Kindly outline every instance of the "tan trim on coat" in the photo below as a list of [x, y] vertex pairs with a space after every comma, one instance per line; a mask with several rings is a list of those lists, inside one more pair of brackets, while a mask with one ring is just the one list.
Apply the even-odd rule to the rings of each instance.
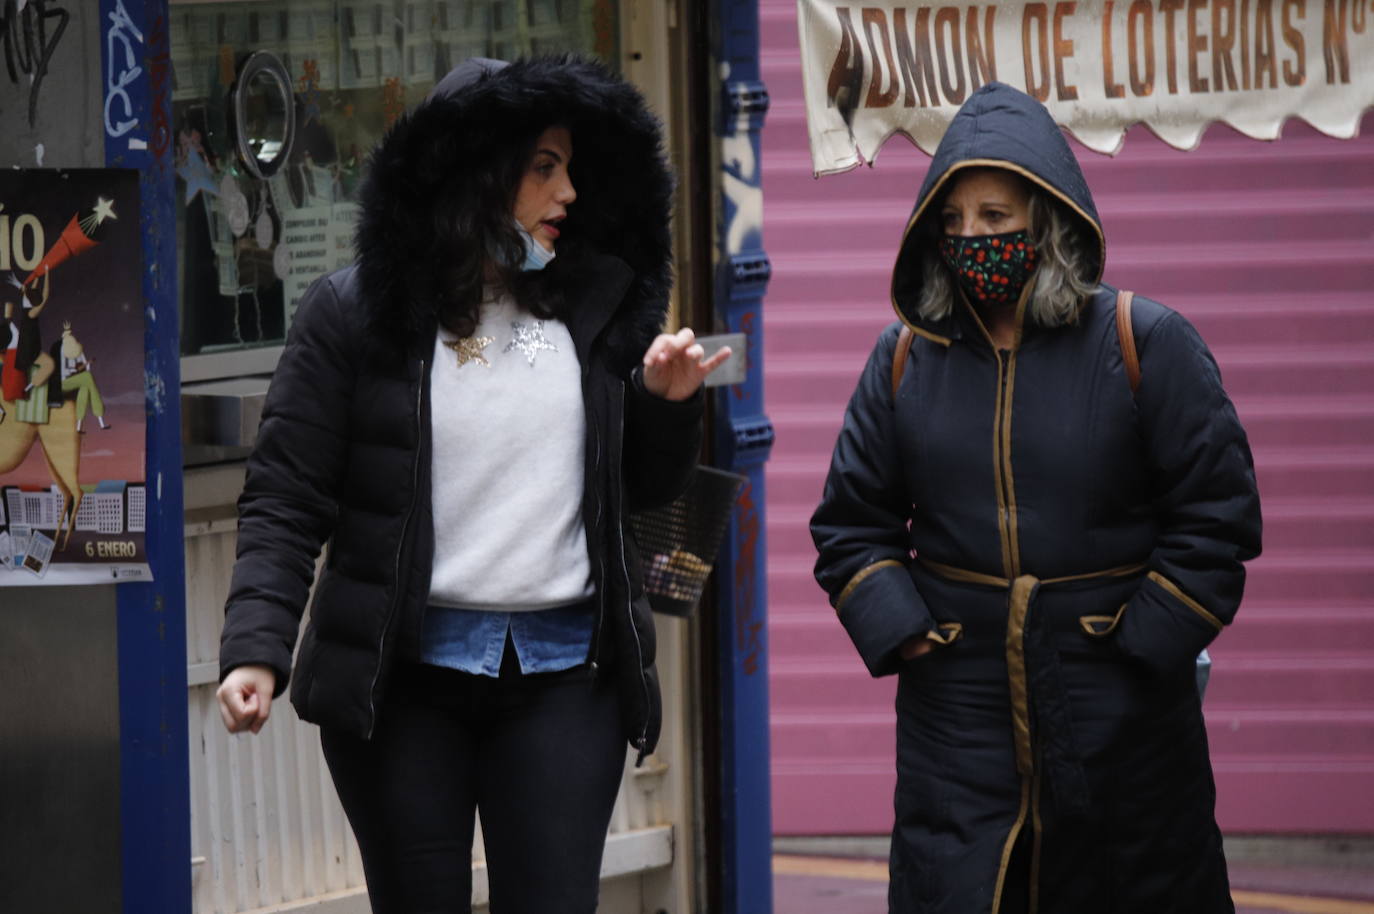
[[962, 288], [955, 283], [955, 294], [958, 300], [955, 306], [962, 305], [969, 313], [990, 347], [995, 352], [999, 351], [996, 343], [978, 311], [968, 299]]
[[1148, 566], [1146, 563], [1134, 563], [1114, 567], [1106, 570], [1082, 574], [1046, 579], [1041, 582], [1045, 584], [1056, 584], [1102, 577], [1126, 577], [1134, 575], [1146, 570]]
[[1118, 626], [1126, 609], [1126, 603], [1122, 605], [1114, 615], [1084, 615], [1079, 617], [1079, 623], [1086, 635], [1098, 638], [1105, 637], [1113, 632]]
[[[1010, 588], [1013, 582], [1005, 578], [964, 569], [918, 557], [917, 561], [925, 568], [948, 580], [960, 583], [973, 583], [998, 588]], [[1107, 577], [1127, 577], [1144, 571], [1149, 567], [1145, 562], [1119, 566], [1104, 570], [1052, 578], [1038, 579], [1040, 584], [1050, 585], [1081, 581]]]
[[1029, 796], [1034, 795], [1032, 867], [1030, 904], [1033, 913], [1038, 907], [1038, 874], [1040, 850], [1039, 787], [1040, 776], [1035, 763], [1030, 725], [1029, 692], [1024, 647], [1024, 631], [1030, 603], [1038, 586], [1094, 579], [1130, 576], [1145, 571], [1147, 567], [1144, 563], [1119, 566], [1101, 571], [1039, 579], [1031, 575], [1022, 575], [1012, 580], [939, 563], [917, 556], [917, 560], [923, 567], [949, 580], [999, 588], [1009, 588], [1006, 651], [1014, 746], [1017, 768], [1022, 780], [1021, 810], [1004, 846], [991, 914], [998, 914], [1011, 853], [1017, 836], [1025, 821]]
[[991, 908], [990, 914], [999, 914], [1004, 890], [1006, 877], [1013, 849], [1020, 832], [1024, 825], [1027, 813], [1030, 788], [1030, 780], [1023, 777], [1021, 786], [1022, 790], [1020, 804], [1017, 817], [1010, 830], [1004, 843], [1001, 861], [995, 885], [994, 899]]
[[1027, 283], [1023, 288], [1016, 305], [1014, 334], [1007, 367], [1008, 375], [1006, 389], [1003, 397], [1002, 456], [1005, 466], [1004, 474], [1008, 507], [1008, 530], [1010, 538], [1009, 550], [1012, 560], [1011, 576], [1015, 577], [1021, 575], [1021, 560], [1019, 546], [1019, 528], [1012, 456], [1012, 425], [1017, 356], [1023, 336], [1025, 316], [1033, 284]]
[[990, 345], [998, 364], [997, 391], [994, 414], [993, 462], [998, 510], [999, 536], [1001, 540], [1004, 572], [1010, 579], [1020, 575], [1019, 532], [1011, 451], [1011, 433], [1017, 353], [1023, 334], [1023, 322], [1031, 288], [1028, 283], [1022, 290], [1016, 304], [1015, 325], [1010, 351], [1004, 363], [1002, 353], [980, 315], [960, 290], [959, 297]]
[[[1015, 384], [1017, 349], [1015, 344], [1008, 358], [1008, 373], [1006, 389], [1004, 395], [1001, 445], [1007, 505], [1007, 530], [1009, 538], [1008, 552], [1011, 558], [1010, 576], [1015, 577], [1020, 575], [1021, 567], [1019, 548], [1019, 530], [1013, 468], [1011, 456], [1011, 428], [1013, 411], [1012, 407]], [[1021, 333], [1019, 325], [1016, 334], [1016, 343], [1018, 346]]]
[[1009, 580], [1005, 578], [959, 568], [919, 557], [916, 560], [925, 568], [948, 580], [960, 583], [970, 583], [999, 588], [1005, 588], [1010, 586]]
[[994, 470], [994, 480], [998, 513], [998, 526], [1002, 557], [1003, 572], [1009, 580], [1015, 576], [1011, 548], [1011, 537], [1008, 527], [1008, 508], [1006, 496], [1005, 474], [1006, 470], [1002, 457], [1001, 434], [1002, 429], [1003, 399], [1006, 367], [1003, 362], [1000, 353], [994, 350], [998, 366], [996, 399], [994, 417], [992, 450]]
[[938, 623], [925, 635], [928, 639], [939, 645], [946, 646], [953, 644], [963, 636], [963, 623]]
[[843, 605], [856, 589], [871, 575], [884, 567], [891, 566], [905, 567], [902, 562], [895, 560], [881, 560], [864, 567], [852, 577], [842, 590], [835, 603], [836, 612], [838, 613]]
[[1224, 629], [1224, 623], [1217, 617], [1195, 600], [1189, 596], [1177, 585], [1163, 575], [1155, 571], [1150, 571], [1147, 577], [1203, 618], [1219, 632]]
[[1027, 670], [1024, 649], [1024, 636], [1030, 601], [1039, 582], [1035, 577], [1026, 574], [1013, 581], [1008, 600], [1008, 615], [1005, 646], [1011, 705], [1014, 744], [1018, 772], [1024, 776], [1030, 776], [1034, 769], [1032, 749]]
[[947, 348], [952, 344], [951, 338], [945, 337], [919, 327], [910, 324], [903, 321], [905, 327], [910, 330], [915, 334], [940, 345]]

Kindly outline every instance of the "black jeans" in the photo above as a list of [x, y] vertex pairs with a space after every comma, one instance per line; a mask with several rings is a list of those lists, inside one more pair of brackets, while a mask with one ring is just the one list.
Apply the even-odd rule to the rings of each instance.
[[593, 677], [585, 665], [566, 672], [520, 675], [509, 641], [500, 678], [483, 677], [422, 664], [397, 669], [371, 742], [322, 728], [323, 752], [361, 852], [373, 914], [450, 914], [471, 911], [471, 861], [475, 810], [480, 810], [493, 914], [591, 914], [596, 910], [605, 837], [625, 763], [626, 747], [614, 685], [607, 676]]

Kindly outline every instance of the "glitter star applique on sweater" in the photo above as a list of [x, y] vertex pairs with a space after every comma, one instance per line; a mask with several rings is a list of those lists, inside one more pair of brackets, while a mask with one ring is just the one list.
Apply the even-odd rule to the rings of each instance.
[[547, 351], [558, 352], [557, 347], [544, 336], [544, 321], [535, 321], [532, 326], [522, 322], [511, 322], [513, 337], [502, 352], [518, 351], [525, 356], [530, 366], [534, 366], [537, 353], [541, 351]]
[[457, 339], [444, 341], [444, 345], [456, 353], [459, 367], [473, 361], [485, 367], [491, 367], [489, 362], [482, 354], [482, 350], [494, 341], [494, 337], [464, 337]]

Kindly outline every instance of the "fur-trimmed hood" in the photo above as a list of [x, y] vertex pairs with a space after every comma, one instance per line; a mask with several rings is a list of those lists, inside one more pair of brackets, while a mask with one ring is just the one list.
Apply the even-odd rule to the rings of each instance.
[[607, 338], [613, 362], [626, 365], [639, 357], [662, 325], [672, 278], [670, 221], [673, 181], [662, 150], [660, 125], [637, 90], [596, 61], [571, 54], [503, 62], [475, 59], [464, 62], [436, 85], [426, 100], [399, 118], [373, 150], [360, 194], [361, 210], [356, 238], [358, 276], [374, 338], [402, 349], [424, 342], [437, 323], [435, 284], [442, 272], [434, 268], [452, 255], [434, 229], [439, 201], [466, 198], [462, 185], [497, 162], [527, 154], [530, 143], [549, 125], [568, 126], [574, 143], [570, 172], [578, 196], [562, 226], [555, 259], [546, 270], [548, 281], [574, 285], [608, 255], [624, 262], [633, 276], [610, 321]]

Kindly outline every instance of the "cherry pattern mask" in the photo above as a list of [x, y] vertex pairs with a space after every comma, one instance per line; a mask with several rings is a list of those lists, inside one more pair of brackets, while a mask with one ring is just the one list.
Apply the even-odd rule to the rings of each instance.
[[1015, 303], [1035, 269], [1037, 261], [1035, 248], [1025, 229], [1007, 233], [966, 237], [946, 235], [939, 242], [940, 254], [952, 272], [971, 303], [975, 305], [999, 305]]

